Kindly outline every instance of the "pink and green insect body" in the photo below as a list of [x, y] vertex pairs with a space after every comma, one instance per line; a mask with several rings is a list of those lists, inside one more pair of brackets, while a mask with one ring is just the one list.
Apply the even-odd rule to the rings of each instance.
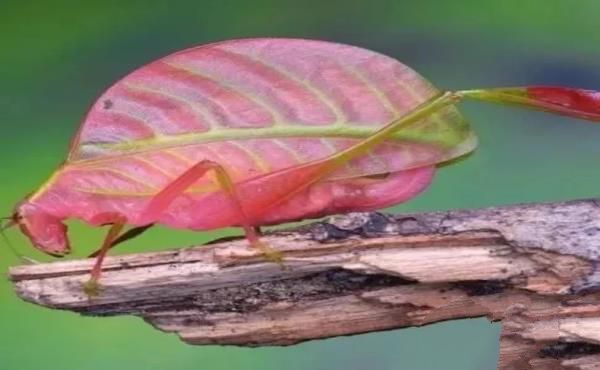
[[[410, 128], [396, 134], [365, 155], [352, 161], [290, 197], [286, 196], [303, 178], [299, 165], [321, 160], [355, 144], [391, 121], [402, 116], [436, 94], [437, 90], [415, 72], [394, 59], [360, 48], [318, 41], [265, 39], [225, 42], [184, 50], [149, 64], [127, 76], [106, 91], [92, 107], [72, 144], [67, 161], [41, 189], [22, 204], [17, 211], [25, 220], [39, 218], [49, 227], [27, 226], [34, 242], [41, 248], [56, 253], [63, 251], [66, 238], [49, 236], [65, 232], [59, 221], [69, 218], [80, 218], [94, 225], [110, 223], [115, 214], [124, 216], [131, 225], [159, 223], [178, 228], [202, 230], [241, 224], [239, 213], [210, 172], [195, 182], [155, 219], [139, 219], [150, 199], [195, 164], [206, 159], [221, 164], [237, 186], [240, 199], [253, 225], [270, 224], [355, 210], [372, 210], [403, 202], [415, 196], [428, 186], [434, 173], [435, 164], [467, 153], [475, 147], [475, 138], [462, 117], [452, 106]], [[261, 181], [264, 176], [286, 170], [285, 174]], [[368, 178], [374, 175], [388, 175], [384, 178]]]
[[39, 190], [18, 205], [13, 220], [40, 250], [53, 254], [64, 254], [70, 249], [64, 219], [77, 218], [94, 225], [112, 224], [92, 275], [97, 278], [103, 255], [113, 244], [125, 224], [140, 227], [157, 223], [176, 228], [205, 230], [229, 226], [242, 226], [252, 245], [261, 246], [253, 227], [352, 211], [374, 210], [405, 202], [425, 190], [434, 176], [436, 164], [461, 156], [476, 148], [476, 136], [453, 105], [464, 98], [512, 104], [600, 122], [600, 94], [595, 91], [546, 86], [440, 92], [414, 71], [392, 58], [365, 49], [321, 41], [286, 39], [248, 39], [222, 42], [181, 51], [141, 67], [109, 88], [91, 108], [73, 141], [66, 161]]

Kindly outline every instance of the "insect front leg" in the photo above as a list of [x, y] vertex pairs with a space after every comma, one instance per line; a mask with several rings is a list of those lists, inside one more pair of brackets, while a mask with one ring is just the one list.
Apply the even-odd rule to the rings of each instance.
[[115, 240], [117, 240], [127, 221], [126, 217], [120, 216], [115, 216], [117, 217], [107, 233], [102, 245], [98, 252], [94, 266], [91, 272], [90, 280], [87, 281], [84, 286], [84, 290], [88, 296], [94, 296], [98, 294], [99, 288], [98, 282], [102, 271], [102, 264], [108, 252], [112, 246]]
[[[155, 225], [152, 224], [131, 228], [125, 232], [124, 232], [117, 238], [113, 242], [108, 249], [111, 249], [120, 244], [124, 242], [134, 238], [142, 234], [149, 229]], [[90, 258], [97, 257], [101, 253], [102, 249], [100, 248], [87, 257]]]

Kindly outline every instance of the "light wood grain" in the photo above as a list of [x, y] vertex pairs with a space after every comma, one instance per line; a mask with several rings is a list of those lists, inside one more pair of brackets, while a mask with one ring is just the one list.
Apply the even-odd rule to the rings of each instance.
[[443, 320], [483, 316], [503, 322], [500, 369], [597, 369], [600, 346], [600, 207], [595, 199], [568, 202], [390, 216], [376, 213], [349, 214], [293, 230], [265, 235], [264, 241], [285, 256], [282, 264], [268, 262], [242, 240], [168, 251], [107, 258], [100, 295], [89, 299], [81, 287], [89, 277], [92, 259], [13, 267], [10, 273], [19, 296], [28, 301], [53, 308], [70, 310], [87, 315], [137, 315], [162, 331], [176, 333], [186, 342], [192, 344], [227, 344], [247, 346], [289, 345], [307, 340], [429, 324]]

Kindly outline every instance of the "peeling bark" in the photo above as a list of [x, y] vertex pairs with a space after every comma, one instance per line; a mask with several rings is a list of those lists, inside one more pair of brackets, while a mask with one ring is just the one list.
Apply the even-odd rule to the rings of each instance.
[[176, 250], [108, 258], [105, 264], [100, 295], [88, 299], [81, 286], [89, 277], [92, 259], [13, 267], [11, 276], [19, 296], [28, 301], [53, 308], [70, 310], [86, 315], [137, 315], [162, 331], [177, 333], [185, 342], [192, 344], [227, 344], [247, 346], [289, 345], [307, 340], [427, 324], [452, 319], [483, 316], [503, 322], [499, 369], [600, 369], [600, 203], [594, 199], [559, 203], [521, 205], [475, 210], [464, 210], [393, 216], [374, 213], [349, 214], [299, 228], [265, 235], [264, 241], [285, 256], [282, 264], [268, 262], [256, 251], [248, 248], [244, 239]]

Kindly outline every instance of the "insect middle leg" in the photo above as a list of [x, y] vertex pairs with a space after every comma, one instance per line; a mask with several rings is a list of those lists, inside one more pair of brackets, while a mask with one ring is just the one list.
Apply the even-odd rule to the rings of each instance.
[[[132, 228], [131, 228], [124, 232], [115, 239], [110, 246], [109, 249], [111, 249], [120, 244], [126, 241], [134, 238], [142, 234], [149, 229], [155, 225], [153, 224], [146, 225]], [[87, 257], [90, 258], [97, 257], [102, 251], [102, 249], [98, 249]]]
[[155, 222], [160, 216], [177, 197], [181, 195], [210, 170], [215, 172], [217, 182], [222, 189], [228, 196], [240, 217], [241, 225], [250, 244], [263, 252], [268, 259], [277, 262], [281, 261], [281, 255], [272, 249], [260, 239], [258, 229], [254, 227], [238, 196], [235, 185], [230, 177], [224, 167], [217, 163], [209, 160], [203, 160], [198, 163], [189, 169], [154, 196], [145, 210], [142, 214], [141, 219], [150, 223]]

